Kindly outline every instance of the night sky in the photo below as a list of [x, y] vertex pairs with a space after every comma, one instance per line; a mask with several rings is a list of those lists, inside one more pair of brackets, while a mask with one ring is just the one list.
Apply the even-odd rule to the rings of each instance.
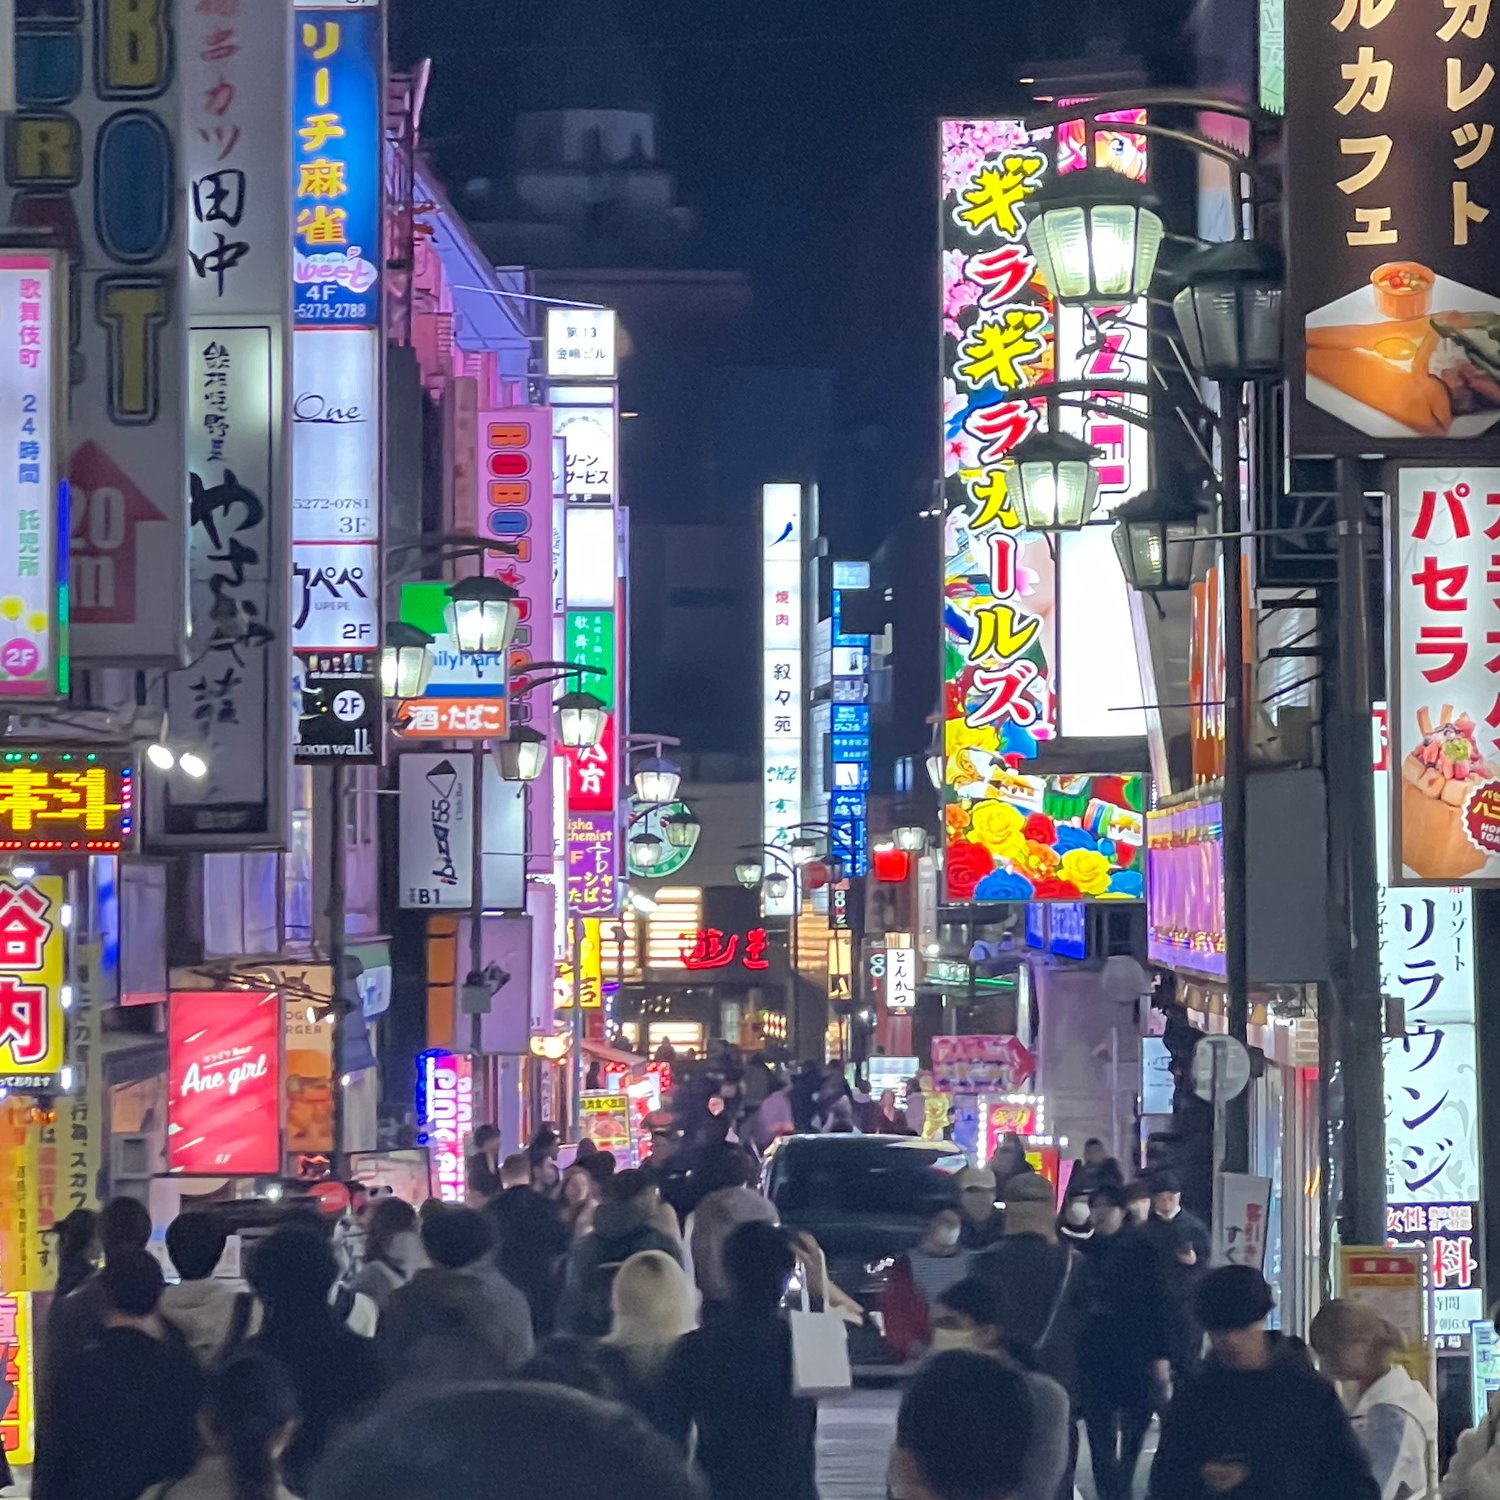
[[748, 7], [725, 0], [393, 0], [392, 54], [398, 65], [427, 54], [435, 62], [425, 122], [426, 144], [450, 186], [474, 176], [505, 176], [510, 116], [562, 69], [606, 80], [638, 65], [659, 106], [659, 159], [679, 175], [679, 196], [700, 218], [692, 264], [748, 272], [756, 287], [755, 349], [736, 352], [745, 360], [828, 367], [836, 376], [836, 423], [846, 437], [880, 454], [883, 483], [861, 528], [873, 543], [895, 515], [919, 507], [936, 461], [935, 120], [943, 114], [1001, 110], [1015, 102], [1013, 81], [1029, 58], [1077, 55], [1093, 4], [1112, 17], [1148, 7], [1156, 19], [1181, 0], [1033, 0], [815, 0], [760, 0]]

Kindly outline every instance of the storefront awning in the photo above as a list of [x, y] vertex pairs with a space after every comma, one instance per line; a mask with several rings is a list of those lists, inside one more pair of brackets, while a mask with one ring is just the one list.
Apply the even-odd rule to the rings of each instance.
[[585, 1053], [594, 1058], [617, 1067], [634, 1070], [645, 1065], [646, 1059], [610, 1045], [602, 1040], [585, 1037], [582, 1042]]

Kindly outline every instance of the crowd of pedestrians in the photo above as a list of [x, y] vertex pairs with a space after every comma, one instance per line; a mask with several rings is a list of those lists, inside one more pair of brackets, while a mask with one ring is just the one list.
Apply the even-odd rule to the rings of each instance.
[[[818, 1244], [785, 1228], [756, 1188], [753, 1155], [716, 1126], [684, 1145], [664, 1126], [651, 1159], [633, 1170], [588, 1147], [562, 1172], [554, 1132], [507, 1157], [490, 1129], [476, 1134], [466, 1206], [375, 1197], [359, 1213], [356, 1265], [340, 1266], [333, 1226], [313, 1211], [291, 1213], [247, 1248], [244, 1282], [219, 1276], [227, 1241], [222, 1219], [205, 1210], [182, 1213], [164, 1235], [172, 1282], [147, 1247], [153, 1230], [145, 1207], [126, 1197], [60, 1227], [59, 1281], [41, 1347], [35, 1500], [578, 1500], [607, 1490], [628, 1500], [816, 1500], [817, 1400], [797, 1393], [787, 1287], [801, 1279], [811, 1304], [859, 1322], [869, 1315], [832, 1282]], [[1129, 1187], [1097, 1141], [1087, 1144], [1064, 1209], [1012, 1139], [984, 1166], [965, 1170], [915, 1246], [892, 1269], [882, 1312], [891, 1351], [909, 1366], [886, 1477], [889, 1500], [1069, 1500], [1084, 1428], [1097, 1500], [1132, 1500], [1145, 1436], [1160, 1415], [1150, 1500], [1426, 1500], [1437, 1495], [1435, 1406], [1399, 1362], [1400, 1336], [1368, 1307], [1333, 1301], [1312, 1325], [1312, 1349], [1267, 1328], [1273, 1298], [1260, 1273], [1240, 1265], [1210, 1270], [1208, 1237], [1169, 1172]], [[1442, 1494], [1450, 1500], [1494, 1500], [1494, 1431], [1467, 1435]]]

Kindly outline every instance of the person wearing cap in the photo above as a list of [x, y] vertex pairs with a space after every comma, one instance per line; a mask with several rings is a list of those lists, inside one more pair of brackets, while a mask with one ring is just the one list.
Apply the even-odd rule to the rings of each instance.
[[1150, 1500], [1203, 1500], [1229, 1495], [1235, 1500], [1380, 1500], [1380, 1489], [1334, 1388], [1314, 1370], [1300, 1342], [1269, 1331], [1266, 1324], [1275, 1301], [1265, 1280], [1254, 1267], [1230, 1265], [1209, 1272], [1195, 1290], [1196, 1319], [1207, 1332], [1210, 1350], [1201, 1373], [1180, 1388], [1165, 1415], [1150, 1484]]
[[1086, 1306], [1077, 1351], [1080, 1410], [1089, 1439], [1090, 1456], [1098, 1500], [1128, 1500], [1133, 1493], [1134, 1475], [1159, 1394], [1169, 1377], [1164, 1297], [1156, 1255], [1138, 1228], [1127, 1224], [1124, 1188], [1109, 1184], [1096, 1187], [1087, 1201], [1095, 1233], [1086, 1246]]
[[1152, 1207], [1150, 1185], [1145, 1179], [1138, 1178], [1125, 1187], [1124, 1192], [1127, 1223], [1133, 1227], [1142, 1227], [1149, 1219]]
[[962, 1221], [960, 1244], [962, 1248], [973, 1251], [988, 1249], [1001, 1238], [1004, 1228], [1003, 1217], [996, 1207], [997, 1185], [995, 1175], [987, 1166], [966, 1168], [957, 1174], [956, 1181], [960, 1196], [959, 1204]]
[[1181, 1207], [1181, 1183], [1172, 1171], [1164, 1169], [1153, 1174], [1150, 1184], [1152, 1193], [1152, 1211], [1142, 1230], [1157, 1256], [1168, 1319], [1169, 1352], [1173, 1375], [1180, 1378], [1197, 1367], [1203, 1336], [1193, 1314], [1195, 1290], [1207, 1268], [1210, 1255], [1208, 1231], [1202, 1220]]
[[1438, 1412], [1431, 1394], [1394, 1360], [1405, 1349], [1405, 1339], [1398, 1329], [1366, 1304], [1338, 1298], [1323, 1305], [1311, 1324], [1310, 1339], [1324, 1372], [1334, 1381], [1347, 1382], [1353, 1398], [1349, 1406], [1352, 1423], [1381, 1491], [1382, 1500], [1424, 1500], [1434, 1492], [1436, 1475], [1431, 1467], [1438, 1441]]

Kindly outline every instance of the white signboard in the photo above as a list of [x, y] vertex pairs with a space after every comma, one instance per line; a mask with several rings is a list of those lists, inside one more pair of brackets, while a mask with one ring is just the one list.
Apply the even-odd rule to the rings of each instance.
[[1390, 885], [1389, 789], [1391, 749], [1385, 734], [1385, 706], [1377, 706], [1375, 724], [1375, 813], [1382, 992], [1402, 1001], [1406, 1035], [1383, 1041], [1388, 1201], [1399, 1203], [1473, 1202], [1481, 1199], [1472, 894], [1465, 888], [1394, 887]]
[[617, 374], [617, 319], [614, 310], [600, 308], [549, 307], [546, 318], [546, 373], [549, 379], [614, 380]]
[[200, 319], [191, 328], [188, 369], [188, 476], [193, 524], [190, 545], [195, 664], [166, 678], [167, 715], [175, 749], [197, 751], [207, 766], [207, 776], [160, 778], [151, 800], [154, 837], [180, 847], [247, 848], [283, 845], [289, 707], [287, 646], [281, 604], [285, 565], [285, 511], [275, 501], [284, 492], [278, 467], [281, 427], [280, 326], [242, 323], [221, 327]]
[[399, 876], [401, 909], [469, 909], [473, 900], [473, 760], [469, 755], [407, 752], [399, 757]]
[[[615, 496], [617, 482], [617, 441], [616, 414], [612, 404], [600, 404], [593, 401], [575, 406], [565, 403], [555, 391], [552, 396], [554, 411], [554, 436], [562, 441], [565, 455], [564, 490], [569, 499], [608, 502]], [[597, 388], [612, 392], [613, 388]]]
[[909, 1014], [915, 1007], [917, 995], [916, 986], [916, 950], [912, 948], [887, 948], [887, 968], [885, 990], [886, 1007], [892, 1014]]
[[[763, 840], [770, 844], [786, 844], [803, 818], [803, 707], [802, 490], [798, 484], [769, 484], [762, 489], [763, 666]], [[789, 889], [783, 897], [763, 895], [766, 915], [787, 916], [794, 911], [795, 892]]]
[[572, 506], [566, 511], [565, 578], [566, 603], [569, 609], [614, 609], [617, 601], [617, 584], [615, 515], [612, 507]]
[[356, 649], [375, 650], [380, 640], [379, 550], [377, 543], [295, 543], [293, 549], [293, 646], [299, 650]]
[[1216, 1175], [1214, 1187], [1214, 1237], [1212, 1257], [1214, 1266], [1247, 1265], [1259, 1271], [1263, 1267], [1266, 1247], [1272, 1183], [1270, 1178], [1246, 1174], [1221, 1172]]
[[1497, 548], [1490, 534], [1500, 503], [1500, 468], [1402, 468], [1395, 505], [1389, 507], [1392, 622], [1390, 656], [1393, 689], [1389, 725], [1392, 810], [1397, 882], [1446, 886], [1500, 882], [1500, 732], [1495, 725], [1500, 693], [1500, 659], [1492, 639], [1500, 595], [1500, 575], [1491, 562]]
[[379, 529], [380, 425], [379, 420], [380, 330], [371, 328], [299, 330], [293, 340], [292, 438], [294, 470], [293, 522], [296, 541], [341, 543], [375, 538]]
[[60, 679], [58, 545], [61, 411], [67, 380], [67, 360], [55, 348], [65, 316], [58, 300], [66, 285], [66, 273], [57, 255], [42, 251], [0, 251], [0, 469], [7, 500], [0, 523], [0, 700], [19, 704], [57, 698], [67, 691]]

